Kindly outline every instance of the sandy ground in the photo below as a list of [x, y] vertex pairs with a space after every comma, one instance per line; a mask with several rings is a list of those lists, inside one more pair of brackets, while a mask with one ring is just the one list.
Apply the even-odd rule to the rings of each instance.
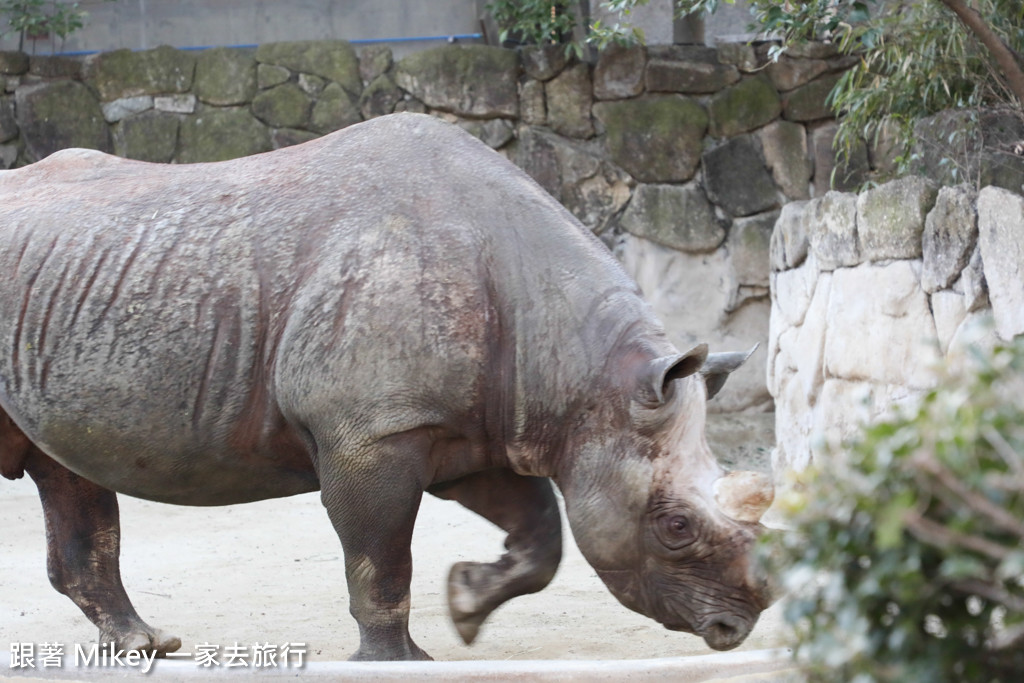
[[[302, 496], [222, 508], [185, 508], [121, 497], [122, 569], [125, 584], [140, 614], [153, 625], [181, 636], [184, 650], [192, 652], [197, 644], [234, 645], [304, 643], [311, 661], [345, 660], [357, 647], [358, 629], [349, 615], [341, 548], [316, 493]], [[473, 646], [464, 646], [449, 622], [443, 587], [449, 566], [459, 560], [492, 560], [502, 552], [503, 532], [456, 504], [425, 496], [414, 537], [411, 631], [418, 644], [439, 660], [639, 659], [711, 653], [699, 637], [669, 631], [618, 604], [579, 554], [566, 528], [566, 549], [560, 570], [550, 586], [538, 594], [517, 598], [493, 613]], [[7, 651], [10, 643], [92, 643], [97, 631], [71, 602], [50, 587], [45, 571], [45, 538], [39, 501], [33, 484], [26, 479], [0, 482], [0, 650]], [[770, 430], [764, 416], [751, 428], [724, 417], [708, 431], [714, 444], [715, 429], [733, 443], [724, 459], [757, 459], [763, 464]], [[785, 645], [778, 605], [763, 614], [758, 626], [740, 649], [762, 649]]]

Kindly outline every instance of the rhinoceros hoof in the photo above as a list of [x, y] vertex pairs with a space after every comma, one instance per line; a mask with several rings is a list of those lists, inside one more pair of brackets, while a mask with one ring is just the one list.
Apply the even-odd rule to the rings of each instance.
[[471, 644], [477, 635], [483, 622], [496, 606], [491, 599], [494, 586], [494, 574], [498, 572], [493, 565], [469, 562], [459, 562], [452, 566], [448, 580], [448, 601], [451, 617], [456, 629], [466, 644]]
[[147, 628], [126, 632], [120, 632], [100, 630], [99, 640], [100, 644], [114, 642], [118, 649], [128, 651], [155, 652], [157, 657], [162, 657], [167, 653], [177, 651], [181, 646], [181, 639], [158, 629]]

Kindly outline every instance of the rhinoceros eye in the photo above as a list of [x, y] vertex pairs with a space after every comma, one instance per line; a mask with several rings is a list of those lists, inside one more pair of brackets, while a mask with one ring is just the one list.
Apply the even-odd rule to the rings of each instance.
[[671, 512], [659, 516], [656, 521], [655, 528], [658, 539], [668, 548], [673, 550], [682, 548], [694, 542], [698, 536], [691, 520], [687, 515], [677, 512]]

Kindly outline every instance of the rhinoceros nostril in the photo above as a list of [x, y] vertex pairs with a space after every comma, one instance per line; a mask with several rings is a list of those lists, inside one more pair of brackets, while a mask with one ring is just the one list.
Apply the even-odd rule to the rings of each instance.
[[735, 617], [721, 616], [708, 622], [701, 634], [708, 646], [716, 650], [727, 650], [735, 648], [744, 640], [750, 629], [746, 622]]

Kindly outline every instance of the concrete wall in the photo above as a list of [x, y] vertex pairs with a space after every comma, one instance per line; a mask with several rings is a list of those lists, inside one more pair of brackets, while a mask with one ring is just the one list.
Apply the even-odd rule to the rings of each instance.
[[[42, 55], [56, 52], [103, 51], [121, 48], [144, 49], [165, 45], [177, 47], [252, 45], [270, 42], [302, 40], [358, 40], [475, 34], [480, 32], [479, 15], [482, 0], [243, 0], [82, 0], [80, 6], [90, 13], [86, 26], [68, 38], [63, 45], [48, 39], [26, 44], [25, 51]], [[388, 43], [399, 55], [438, 43], [438, 41]], [[0, 49], [16, 49], [17, 36], [8, 36], [0, 40]]]
[[[147, 49], [166, 44], [175, 47], [235, 46], [299, 40], [339, 40], [357, 41], [399, 38], [403, 41], [384, 41], [399, 56], [438, 44], [438, 41], [408, 41], [420, 37], [481, 34], [481, 19], [486, 17], [488, 0], [112, 0], [80, 0], [80, 7], [90, 13], [85, 26], [61, 44], [60, 40], [42, 39], [26, 42], [25, 51], [41, 55], [81, 51], [107, 51], [121, 48]], [[747, 0], [722, 5], [713, 16], [698, 22], [674, 19], [673, 0], [652, 0], [636, 9], [627, 20], [645, 32], [648, 44], [736, 42], [754, 36], [747, 31], [750, 20]], [[584, 16], [607, 21], [608, 17], [600, 8], [600, 0], [580, 0], [578, 11]], [[10, 35], [0, 38], [0, 49], [17, 49], [18, 36]], [[496, 34], [493, 23], [488, 22], [488, 32]], [[462, 42], [483, 42], [465, 38]]]

